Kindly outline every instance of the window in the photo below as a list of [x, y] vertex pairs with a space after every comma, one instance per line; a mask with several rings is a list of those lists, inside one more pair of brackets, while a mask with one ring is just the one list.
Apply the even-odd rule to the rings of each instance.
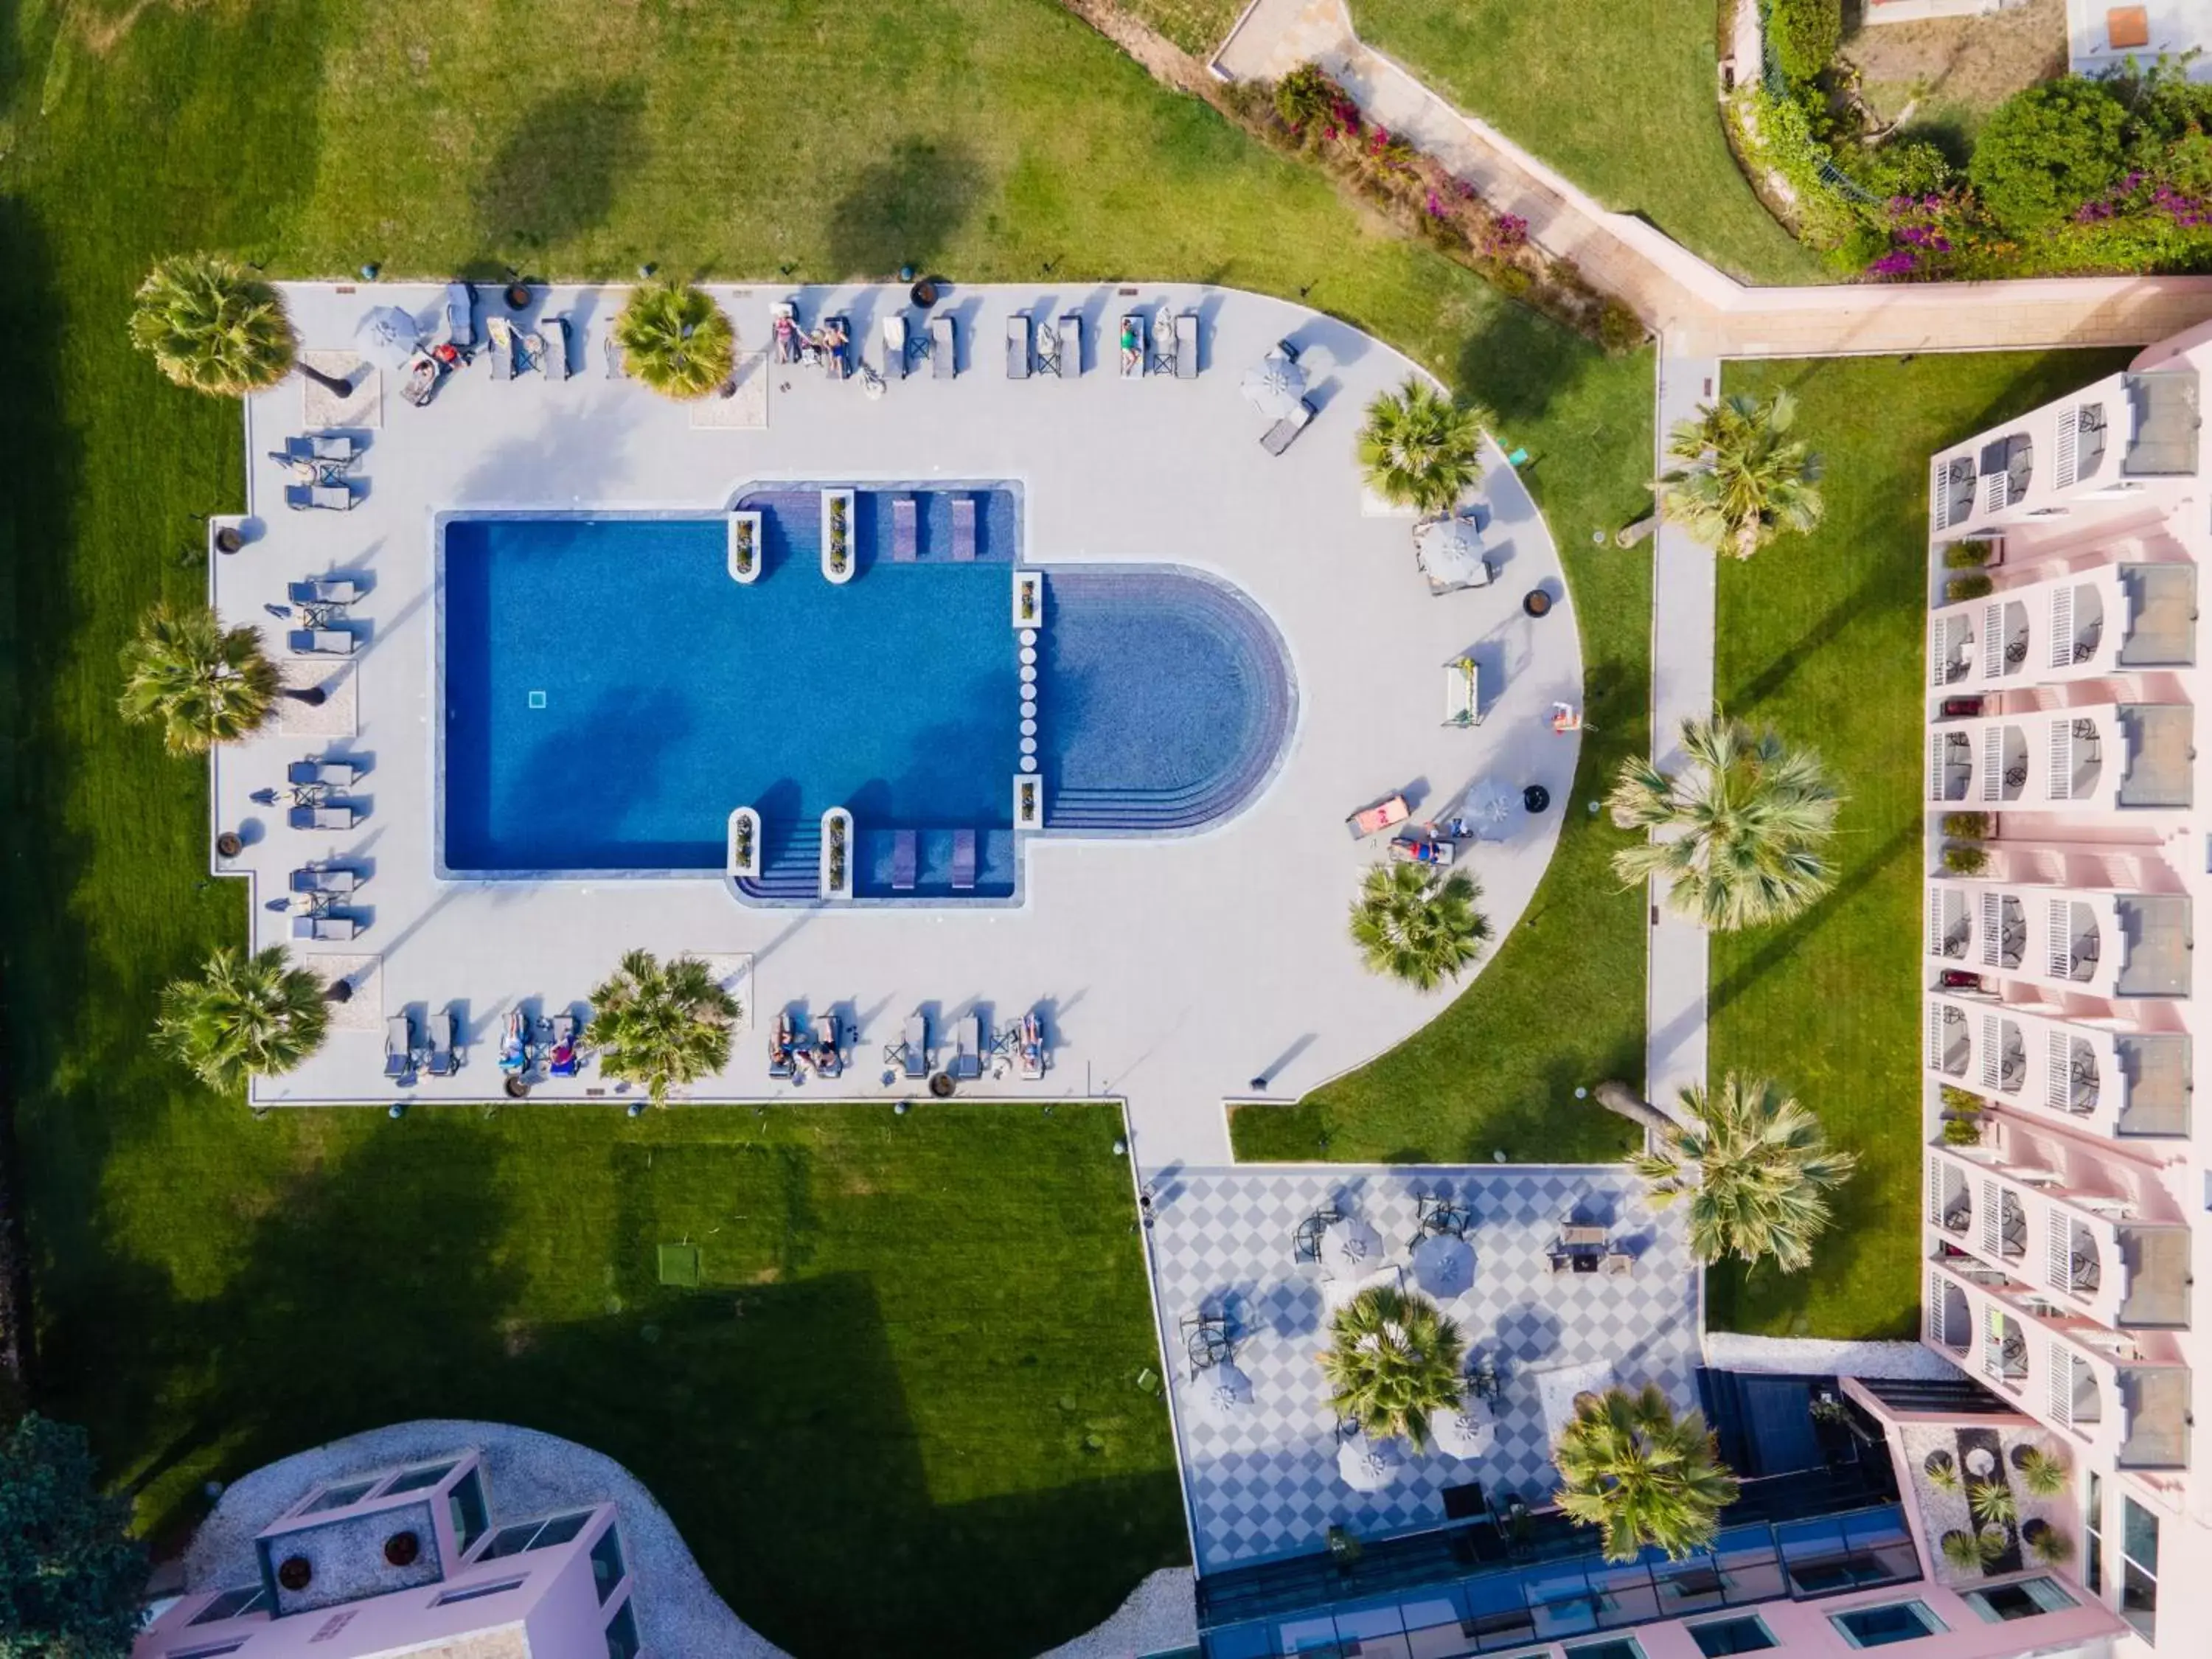
[[313, 1498], [298, 1512], [302, 1515], [319, 1513], [347, 1506], [367, 1496], [376, 1483], [373, 1480], [349, 1483], [328, 1488]]
[[1759, 1619], [1753, 1614], [1690, 1626], [1689, 1632], [1705, 1659], [1720, 1659], [1723, 1656], [1753, 1653], [1776, 1648], [1777, 1644]]
[[630, 1602], [626, 1599], [617, 1610], [605, 1630], [608, 1659], [635, 1659], [640, 1645]]
[[465, 1554], [487, 1528], [489, 1522], [477, 1470], [472, 1469], [454, 1485], [447, 1495], [450, 1522], [456, 1542], [456, 1554]]
[[2123, 1496], [2121, 1613], [2147, 1643], [2155, 1643], [2159, 1525], [2156, 1517], [2130, 1498]]
[[1879, 1648], [1943, 1632], [1948, 1629], [1921, 1602], [1910, 1601], [1856, 1609], [1831, 1615], [1831, 1621], [1852, 1649]]
[[257, 1585], [225, 1591], [213, 1598], [189, 1623], [197, 1626], [236, 1618], [264, 1608], [267, 1604], [267, 1592], [264, 1587]]
[[591, 1520], [591, 1512], [586, 1511], [520, 1523], [501, 1528], [487, 1545], [478, 1560], [489, 1560], [556, 1546], [572, 1540]]
[[1633, 1638], [1623, 1637], [1567, 1648], [1565, 1651], [1567, 1659], [1644, 1659], [1642, 1650]]
[[163, 1659], [217, 1659], [218, 1656], [230, 1655], [238, 1652], [249, 1638], [239, 1638], [213, 1644], [168, 1650]]
[[589, 1552], [599, 1601], [603, 1605], [611, 1598], [624, 1577], [626, 1569], [616, 1527], [611, 1523]]
[[532, 1550], [543, 1549], [573, 1540], [589, 1522], [592, 1515], [586, 1510], [552, 1518], [544, 1522], [539, 1532], [528, 1547]]
[[2003, 1622], [2071, 1608], [2079, 1604], [2047, 1576], [1962, 1593], [1962, 1598], [1986, 1623]]
[[453, 1462], [443, 1463], [403, 1472], [392, 1479], [384, 1488], [382, 1495], [387, 1496], [422, 1490], [437, 1486], [456, 1466]]
[[2102, 1480], [2100, 1474], [2094, 1471], [2088, 1474], [2085, 1519], [2084, 1583], [2092, 1594], [2101, 1595], [2103, 1591], [2103, 1551], [2104, 1504]]
[[538, 1520], [502, 1528], [493, 1535], [477, 1559], [486, 1561], [520, 1553], [528, 1549], [543, 1523]]
[[443, 1607], [502, 1594], [520, 1588], [526, 1580], [526, 1576], [465, 1586], [445, 1592], [437, 1596], [431, 1604], [434, 1607]]

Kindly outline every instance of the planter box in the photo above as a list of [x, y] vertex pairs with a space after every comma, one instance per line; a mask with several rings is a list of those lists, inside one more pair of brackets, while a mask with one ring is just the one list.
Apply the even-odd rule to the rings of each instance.
[[1034, 775], [1018, 775], [1013, 781], [1013, 825], [1017, 830], [1040, 830], [1043, 826], [1043, 809], [1044, 799], [1042, 778]]
[[1039, 572], [1018, 572], [1013, 578], [1010, 621], [1016, 629], [1034, 629], [1040, 626], [1042, 619], [1043, 576]]
[[840, 806], [825, 811], [822, 817], [819, 877], [819, 896], [825, 900], [850, 900], [853, 896], [854, 856], [855, 850], [852, 815]]
[[727, 833], [727, 873], [733, 878], [756, 879], [759, 875], [762, 845], [761, 821], [756, 809], [743, 805], [730, 813]]
[[840, 585], [850, 581], [856, 569], [855, 493], [850, 489], [824, 489], [821, 495], [821, 563], [823, 577], [832, 583]]
[[731, 579], [744, 585], [757, 581], [763, 563], [761, 514], [757, 511], [737, 511], [729, 514], [727, 567]]

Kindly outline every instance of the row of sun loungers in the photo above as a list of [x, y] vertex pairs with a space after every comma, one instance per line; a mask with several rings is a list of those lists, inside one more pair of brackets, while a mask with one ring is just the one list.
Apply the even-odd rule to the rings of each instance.
[[[993, 1041], [986, 1030], [980, 1012], [971, 1012], [954, 1023], [952, 1054], [944, 1069], [955, 1080], [972, 1080], [981, 1077], [987, 1053], [1017, 1062], [1024, 1078], [1033, 1080], [1042, 1077], [1049, 1061], [1040, 1016], [1032, 1009]], [[933, 1055], [927, 1013], [919, 1008], [907, 1018], [900, 1041], [884, 1048], [884, 1063], [897, 1067], [905, 1079], [917, 1082], [928, 1077]]]
[[775, 1030], [769, 1041], [769, 1074], [772, 1079], [787, 1080], [796, 1079], [803, 1067], [827, 1079], [841, 1076], [845, 1065], [845, 1050], [839, 1022], [834, 1012], [824, 1012], [816, 1017], [810, 1030], [803, 1030], [796, 1016], [787, 1007], [779, 1012]]
[[[549, 381], [561, 382], [570, 378], [568, 325], [565, 318], [543, 317], [533, 330], [520, 331], [506, 318], [487, 319], [488, 354], [494, 381], [512, 381], [518, 369], [539, 371]], [[609, 341], [611, 374], [617, 349], [611, 337]]]
[[404, 1012], [389, 1017], [386, 1022], [385, 1077], [402, 1085], [414, 1077], [418, 1069], [435, 1077], [449, 1076], [459, 1071], [465, 1058], [459, 1019], [453, 1009], [447, 1008], [427, 1017], [427, 1042], [417, 1046], [411, 1017]]
[[[890, 886], [893, 892], [913, 891], [918, 881], [918, 832], [908, 828], [894, 830]], [[972, 891], [976, 884], [978, 867], [978, 839], [976, 830], [964, 828], [954, 830], [950, 885], [954, 891]]]
[[[892, 499], [892, 558], [895, 562], [913, 562], [918, 556], [919, 532], [917, 501], [913, 495], [901, 495]], [[950, 556], [954, 562], [972, 562], [976, 556], [976, 504], [973, 495], [956, 495], [951, 504], [951, 525]]]

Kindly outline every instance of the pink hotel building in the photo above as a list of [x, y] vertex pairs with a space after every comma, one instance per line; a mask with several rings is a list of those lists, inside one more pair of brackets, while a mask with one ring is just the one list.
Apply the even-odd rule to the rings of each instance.
[[482, 1458], [463, 1450], [430, 1463], [370, 1471], [317, 1484], [252, 1540], [258, 1575], [185, 1596], [162, 1612], [137, 1639], [131, 1659], [689, 1659], [688, 1656], [656, 1656], [642, 1645], [614, 1504], [603, 1503], [532, 1518], [494, 1521]]

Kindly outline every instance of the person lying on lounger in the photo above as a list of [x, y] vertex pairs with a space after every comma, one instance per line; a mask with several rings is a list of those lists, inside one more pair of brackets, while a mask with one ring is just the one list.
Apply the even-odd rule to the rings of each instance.
[[1121, 372], [1126, 374], [1134, 372], [1141, 366], [1144, 348], [1141, 326], [1133, 317], [1123, 319], [1120, 337]]

